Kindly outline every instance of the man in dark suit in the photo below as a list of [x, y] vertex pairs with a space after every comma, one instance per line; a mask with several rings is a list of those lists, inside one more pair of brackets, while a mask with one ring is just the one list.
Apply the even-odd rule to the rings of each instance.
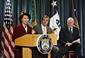
[[55, 57], [56, 58], [61, 58], [65, 55], [66, 51], [70, 50], [74, 50], [74, 54], [73, 58], [77, 58], [78, 54], [79, 55], [81, 47], [80, 43], [80, 39], [79, 32], [78, 28], [77, 28], [73, 26], [74, 24], [74, 20], [71, 16], [69, 19], [68, 17], [67, 24], [68, 26], [65, 27], [61, 29], [59, 36], [60, 47], [59, 48], [60, 51], [58, 53]]
[[[52, 32], [51, 28], [47, 26], [47, 25], [49, 21], [49, 17], [46, 15], [44, 15], [42, 19], [42, 23], [40, 25], [36, 25], [33, 29], [35, 30], [35, 34], [51, 34]], [[54, 58], [54, 54], [55, 56], [59, 50], [59, 48], [55, 46], [54, 45], [52, 51], [51, 55], [52, 53], [51, 58]], [[44, 55], [38, 52], [39, 53], [36, 53], [38, 57], [39, 58], [47, 58], [47, 55]]]

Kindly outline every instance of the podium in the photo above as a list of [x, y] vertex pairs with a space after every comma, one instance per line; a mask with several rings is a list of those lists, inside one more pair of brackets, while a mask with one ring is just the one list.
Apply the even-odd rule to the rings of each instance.
[[[35, 35], [30, 34], [26, 34], [26, 35], [20, 37], [16, 39], [15, 40], [15, 46], [22, 46], [22, 50], [23, 58], [32, 58], [32, 49], [31, 51], [30, 47], [37, 47], [37, 41], [40, 35], [43, 35], [41, 34], [33, 34]], [[53, 45], [57, 45], [57, 35], [55, 34], [48, 34], [51, 38], [53, 42]], [[51, 58], [51, 55], [50, 57], [51, 53], [49, 52], [48, 54], [48, 58]]]

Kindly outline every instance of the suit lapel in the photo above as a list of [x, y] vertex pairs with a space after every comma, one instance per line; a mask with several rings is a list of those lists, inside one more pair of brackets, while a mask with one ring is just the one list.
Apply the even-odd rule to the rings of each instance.
[[75, 31], [74, 26], [73, 28], [73, 32], [72, 37], [74, 37]]
[[43, 34], [41, 24], [40, 23], [39, 28], [40, 32], [39, 30], [40, 34]]
[[[66, 30], [67, 37], [70, 39], [68, 40], [72, 39], [70, 37], [70, 32], [67, 25]], [[72, 35], [72, 37], [73, 37], [73, 36]]]
[[26, 32], [22, 24], [21, 25], [22, 29], [25, 34]]
[[49, 34], [49, 30], [47, 26], [46, 25], [47, 33], [48, 34]]
[[66, 27], [67, 33], [70, 37], [69, 33], [70, 33], [68, 29], [68, 27]]
[[[66, 36], [70, 37], [70, 33], [68, 29], [68, 27], [65, 29], [67, 29], [67, 33], [68, 35]], [[73, 30], [75, 30], [73, 26], [73, 28], [72, 39], [73, 39], [75, 35], [74, 36], [75, 31]]]

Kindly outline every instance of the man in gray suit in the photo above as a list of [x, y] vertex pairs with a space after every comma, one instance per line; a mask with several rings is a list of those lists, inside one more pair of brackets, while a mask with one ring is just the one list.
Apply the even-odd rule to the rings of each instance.
[[[42, 23], [40, 25], [36, 25], [33, 29], [35, 30], [35, 34], [51, 34], [52, 32], [51, 28], [47, 26], [47, 25], [49, 21], [49, 17], [46, 15], [45, 14], [42, 18]], [[51, 56], [51, 58], [55, 58], [54, 57], [57, 53], [59, 50], [59, 48], [55, 46], [53, 46], [51, 53], [52, 51]], [[39, 55], [36, 55], [40, 58], [47, 58], [47, 55], [44, 55], [40, 53], [38, 53]], [[36, 57], [36, 56], [35, 55], [35, 57]], [[37, 53], [36, 53], [36, 54], [37, 54]]]
[[42, 22], [40, 25], [36, 25], [33, 29], [35, 30], [35, 34], [43, 34], [44, 28], [45, 28], [47, 34], [51, 34], [52, 32], [51, 28], [47, 26], [47, 25], [49, 21], [49, 18], [46, 14], [44, 17], [43, 15]]

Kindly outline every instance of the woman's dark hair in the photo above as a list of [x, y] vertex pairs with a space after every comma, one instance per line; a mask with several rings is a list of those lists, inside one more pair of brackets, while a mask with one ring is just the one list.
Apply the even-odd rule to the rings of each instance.
[[22, 19], [24, 15], [27, 15], [30, 21], [31, 17], [30, 14], [28, 12], [24, 11], [22, 11], [19, 16], [19, 20], [21, 24], [22, 23], [21, 19]]

